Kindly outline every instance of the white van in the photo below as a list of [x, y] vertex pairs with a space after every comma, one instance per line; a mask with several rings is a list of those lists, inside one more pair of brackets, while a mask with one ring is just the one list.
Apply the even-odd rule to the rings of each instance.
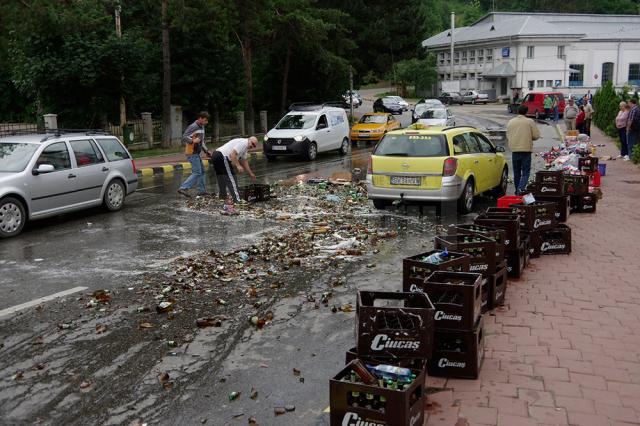
[[271, 160], [278, 156], [301, 156], [309, 160], [314, 160], [319, 152], [337, 150], [343, 155], [348, 154], [350, 145], [349, 136], [349, 125], [347, 115], [344, 109], [325, 105], [293, 104], [287, 114], [281, 119], [277, 125], [264, 136], [263, 150], [267, 159]]

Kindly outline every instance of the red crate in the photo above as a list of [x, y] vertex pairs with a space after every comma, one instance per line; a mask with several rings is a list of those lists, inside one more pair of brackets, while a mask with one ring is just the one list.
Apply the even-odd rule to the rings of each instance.
[[481, 235], [449, 235], [445, 236], [436, 236], [434, 242], [436, 249], [445, 249], [467, 254], [470, 254], [470, 264], [469, 271], [487, 274], [494, 273], [496, 264], [496, 241]]
[[496, 262], [500, 263], [500, 259], [504, 259], [506, 235], [506, 231], [499, 228], [492, 228], [474, 224], [460, 224], [456, 225], [451, 225], [447, 230], [448, 235], [468, 235], [479, 234], [496, 241]]
[[599, 169], [598, 168], [598, 157], [587, 156], [585, 157], [579, 157], [578, 162], [578, 169], [582, 171], [589, 172], [594, 172]]
[[462, 330], [472, 330], [481, 311], [481, 286], [483, 279], [481, 274], [473, 273], [452, 272], [436, 271], [421, 285], [416, 286], [418, 290], [427, 293], [436, 310], [434, 317], [434, 324], [436, 329], [443, 328]]
[[[433, 345], [434, 318], [435, 308], [425, 293], [419, 292], [393, 292], [359, 291], [357, 299], [356, 314], [356, 334], [358, 354], [366, 356], [379, 356], [405, 358], [427, 358], [431, 356]], [[388, 306], [376, 306], [376, 302], [386, 301]], [[391, 306], [392, 301], [401, 306]]]
[[415, 285], [419, 285], [435, 271], [469, 272], [470, 260], [470, 256], [464, 253], [449, 252], [449, 260], [438, 264], [432, 264], [420, 260], [432, 254], [441, 252], [443, 250], [433, 250], [428, 252], [420, 254], [403, 259], [403, 291], [406, 292], [412, 291], [411, 287]]
[[586, 175], [565, 175], [565, 193], [569, 195], [580, 195], [588, 193], [589, 185], [589, 177]]
[[561, 224], [552, 230], [546, 231], [540, 233], [541, 242], [540, 251], [541, 254], [570, 254], [572, 249], [572, 243], [571, 228], [565, 225]]
[[600, 173], [597, 169], [596, 171], [587, 173], [587, 176], [589, 176], [589, 186], [594, 187], [600, 187], [601, 183], [601, 175]]
[[521, 218], [522, 230], [526, 232], [530, 232], [538, 230], [552, 229], [556, 224], [555, 214], [556, 212], [556, 205], [554, 202], [542, 201], [537, 201], [530, 204], [520, 204], [512, 205], [521, 213]]
[[483, 316], [481, 316], [478, 321], [473, 331], [461, 331], [441, 329], [435, 331], [434, 351], [433, 356], [427, 362], [427, 370], [429, 376], [435, 376], [455, 378], [477, 379], [484, 359], [484, 330]]
[[524, 197], [522, 196], [513, 195], [509, 196], [505, 196], [498, 198], [497, 203], [497, 207], [501, 208], [505, 208], [509, 207], [513, 204], [519, 204], [523, 203], [523, 201]]
[[[331, 425], [335, 426], [348, 425], [372, 425], [411, 426], [422, 425], [424, 421], [425, 371], [424, 366], [421, 370], [411, 369], [416, 376], [409, 386], [405, 387], [401, 390], [377, 385], [368, 385], [358, 381], [356, 382], [351, 381], [354, 360], [348, 364], [335, 376], [330, 381], [330, 411]], [[382, 363], [372, 363], [369, 365], [378, 365]], [[371, 398], [367, 398], [370, 394]]]
[[491, 215], [487, 213], [481, 213], [474, 221], [475, 224], [492, 228], [498, 228], [506, 231], [505, 246], [506, 250], [511, 250], [518, 247], [520, 239], [520, 215], [495, 214]]

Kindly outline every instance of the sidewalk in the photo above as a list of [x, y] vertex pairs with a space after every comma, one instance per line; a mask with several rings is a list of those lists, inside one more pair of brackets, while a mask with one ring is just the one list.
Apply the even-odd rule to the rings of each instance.
[[[176, 153], [176, 154], [148, 157], [136, 158], [135, 162], [138, 176], [149, 176], [166, 174], [178, 171], [191, 169], [191, 164], [186, 160], [186, 156], [182, 153]], [[262, 139], [258, 137], [258, 144], [255, 149], [249, 150], [251, 158], [261, 158], [263, 154]], [[207, 158], [203, 156], [203, 162], [206, 168], [212, 165]], [[212, 149], [214, 147], [208, 146]]]
[[[486, 356], [479, 380], [464, 380], [429, 378], [428, 383], [436, 393], [429, 395], [428, 425], [460, 426], [481, 424], [506, 426], [535, 425], [615, 426], [640, 424], [640, 263], [638, 259], [640, 248], [640, 169], [629, 162], [607, 161], [607, 175], [602, 178], [603, 199], [598, 203], [596, 214], [573, 214], [566, 223], [572, 228], [573, 250], [571, 255], [544, 256], [533, 260], [520, 281], [509, 280], [506, 305], [485, 318]], [[598, 147], [596, 155], [618, 155], [618, 148], [595, 127], [593, 133], [595, 143], [605, 143], [607, 147]]]

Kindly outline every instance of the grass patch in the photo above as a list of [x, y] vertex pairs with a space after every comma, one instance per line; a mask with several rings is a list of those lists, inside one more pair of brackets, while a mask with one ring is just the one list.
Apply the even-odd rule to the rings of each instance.
[[154, 157], [158, 156], [169, 155], [183, 152], [185, 148], [179, 147], [175, 147], [173, 148], [166, 148], [168, 149], [160, 148], [155, 148], [151, 149], [139, 150], [129, 151], [134, 159], [146, 157]]

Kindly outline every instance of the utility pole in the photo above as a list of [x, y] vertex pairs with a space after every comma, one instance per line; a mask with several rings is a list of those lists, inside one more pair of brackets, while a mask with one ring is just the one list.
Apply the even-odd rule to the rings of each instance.
[[[119, 109], [120, 107], [120, 127], [124, 130], [124, 126], [126, 123], [126, 105], [123, 93], [122, 92], [122, 88], [124, 81], [124, 76], [125, 75], [121, 74], [121, 83]], [[115, 27], [116, 35], [119, 39], [122, 37], [121, 26], [121, 6], [119, 3], [115, 8]]]
[[353, 76], [352, 67], [353, 66], [349, 65], [349, 77], [350, 91], [349, 95], [350, 111], [350, 121], [353, 122], [353, 113], [354, 115], [353, 106]]
[[450, 81], [453, 81], [454, 77], [454, 39], [455, 17], [455, 12], [451, 12], [451, 34], [450, 55]]

